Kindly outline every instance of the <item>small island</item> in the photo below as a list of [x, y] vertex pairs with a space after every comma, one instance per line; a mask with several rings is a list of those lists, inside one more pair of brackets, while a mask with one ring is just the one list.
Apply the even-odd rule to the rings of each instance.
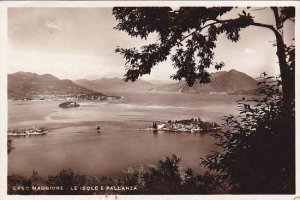
[[66, 102], [64, 102], [60, 104], [59, 105], [60, 108], [68, 108], [79, 107], [80, 105], [78, 103], [70, 101]]
[[31, 127], [33, 128], [19, 129], [12, 129], [8, 130], [7, 135], [10, 136], [24, 136], [28, 137], [29, 136], [46, 135], [49, 131], [45, 128], [41, 128]]
[[186, 132], [195, 133], [212, 131], [216, 131], [221, 129], [220, 125], [214, 122], [205, 122], [200, 119], [202, 118], [193, 118], [191, 119], [179, 120], [173, 121], [169, 120], [168, 122], [161, 122], [157, 121], [153, 122], [151, 127], [145, 130], [157, 131], [172, 132]]

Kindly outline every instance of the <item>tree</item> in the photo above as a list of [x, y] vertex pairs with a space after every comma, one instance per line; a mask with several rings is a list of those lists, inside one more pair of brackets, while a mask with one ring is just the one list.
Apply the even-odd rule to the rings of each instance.
[[230, 183], [232, 193], [254, 194], [272, 194], [276, 193], [285, 194], [293, 194], [295, 191], [295, 140], [294, 135], [285, 133], [290, 132], [295, 133], [295, 122], [293, 116], [288, 117], [283, 114], [283, 96], [282, 91], [277, 88], [282, 82], [266, 75], [260, 84], [259, 95], [248, 100], [244, 98], [238, 101], [240, 115], [236, 116], [229, 115], [225, 117], [224, 131], [214, 134], [222, 151], [216, 152], [212, 152], [203, 159], [202, 164], [219, 175], [220, 182]]
[[64, 170], [60, 171], [58, 175], [54, 176], [49, 176], [48, 179], [48, 184], [51, 186], [61, 186], [65, 189], [61, 191], [59, 190], [58, 190], [52, 193], [56, 194], [82, 194], [83, 192], [78, 191], [80, 190], [73, 192], [75, 191], [70, 190], [70, 187], [75, 186], [81, 187], [86, 185], [87, 179], [85, 175], [77, 174], [71, 169], [62, 169]]
[[[295, 7], [271, 7], [262, 9], [269, 9], [273, 12], [275, 24], [265, 24], [255, 21], [253, 16], [248, 12], [250, 8], [244, 9], [237, 18], [225, 19], [220, 19], [235, 8], [229, 7], [182, 7], [176, 10], [167, 7], [129, 8], [113, 8], [113, 13], [118, 21], [115, 29], [127, 32], [130, 36], [145, 39], [153, 33], [158, 35], [158, 41], [154, 43], [143, 46], [139, 49], [135, 48], [126, 49], [118, 47], [115, 52], [124, 55], [126, 71], [124, 81], [133, 81], [146, 74], [150, 74], [153, 67], [170, 56], [174, 67], [178, 70], [171, 77], [176, 80], [184, 80], [191, 87], [195, 82], [202, 83], [207, 83], [211, 80], [207, 69], [213, 66], [218, 70], [224, 66], [224, 62], [218, 63], [214, 62], [214, 50], [218, 36], [223, 34], [231, 41], [236, 42], [240, 39], [240, 30], [252, 26], [260, 27], [271, 31], [275, 34], [278, 61], [280, 70], [280, 77], [277, 81], [277, 85], [265, 84], [260, 91], [260, 98], [248, 101], [244, 99], [240, 102], [240, 116], [227, 116], [225, 120], [226, 131], [218, 133], [214, 136], [219, 140], [220, 151], [211, 153], [200, 163], [215, 172], [221, 182], [228, 183], [233, 193], [295, 193], [295, 74], [295, 45], [286, 46], [283, 36], [283, 27], [286, 22], [295, 20]], [[273, 79], [265, 76], [263, 81]]]
[[152, 33], [157, 34], [159, 38], [157, 42], [143, 46], [139, 49], [135, 48], [126, 49], [118, 47], [115, 52], [122, 54], [126, 61], [125, 66], [127, 70], [124, 81], [133, 81], [146, 74], [150, 74], [153, 67], [159, 63], [166, 60], [170, 54], [174, 67], [178, 71], [170, 77], [176, 80], [180, 80], [184, 79], [189, 86], [193, 85], [195, 81], [201, 83], [207, 83], [211, 80], [207, 69], [213, 66], [218, 70], [224, 66], [224, 62], [218, 63], [214, 63], [214, 55], [213, 51], [216, 46], [217, 36], [224, 33], [230, 41], [237, 42], [240, 37], [240, 30], [250, 26], [255, 26], [267, 29], [273, 32], [276, 38], [277, 55], [279, 62], [280, 73], [282, 79], [283, 97], [286, 113], [293, 111], [295, 64], [294, 60], [295, 50], [294, 45], [288, 46], [284, 43], [283, 34], [283, 26], [287, 20], [295, 21], [295, 7], [270, 7], [274, 15], [275, 25], [256, 22], [253, 17], [248, 11], [250, 8], [244, 9], [237, 18], [225, 19], [220, 18], [229, 12], [233, 11], [234, 7], [182, 7], [177, 10], [167, 7], [114, 7], [113, 12], [118, 23], [115, 29], [122, 31], [126, 31], [130, 36], [145, 39]]
[[180, 190], [181, 183], [181, 179], [180, 175], [179, 166], [181, 159], [179, 158], [175, 155], [171, 156], [173, 157], [168, 157], [164, 160], [159, 161], [157, 166], [149, 169], [149, 172], [144, 175], [145, 179], [145, 191], [146, 193], [155, 191], [157, 195], [158, 194], [168, 194], [173, 193]]
[[[39, 176], [38, 172], [34, 170], [30, 177], [14, 174], [8, 176], [7, 183], [7, 188], [8, 194], [22, 194], [33, 195], [37, 194], [60, 195], [64, 195], [68, 194], [72, 195], [77, 194], [83, 195], [92, 194], [145, 194], [198, 194], [225, 193], [227, 191], [215, 176], [208, 173], [201, 175], [195, 174], [192, 169], [189, 168], [183, 171], [180, 166], [180, 158], [175, 155], [170, 156], [158, 161], [158, 162], [155, 166], [144, 168], [142, 166], [138, 168], [128, 168], [121, 177], [117, 178], [92, 176], [80, 174], [70, 169], [64, 169], [54, 176], [43, 177]], [[121, 190], [99, 189], [104, 186], [106, 189], [106, 186], [126, 186], [136, 186], [138, 190]], [[57, 190], [45, 189], [48, 187], [58, 187], [56, 186], [62, 187], [62, 190]], [[98, 186], [98, 190], [86, 189], [92, 186]], [[76, 185], [79, 189], [74, 189]], [[39, 187], [44, 189], [34, 189]]]

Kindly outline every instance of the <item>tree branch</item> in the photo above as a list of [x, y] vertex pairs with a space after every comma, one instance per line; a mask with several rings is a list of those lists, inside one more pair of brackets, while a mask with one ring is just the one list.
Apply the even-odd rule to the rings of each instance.
[[[212, 25], [220, 23], [224, 23], [228, 22], [233, 21], [233, 19], [225, 20], [221, 20], [215, 19], [216, 21], [211, 23], [204, 26], [199, 29], [197, 29], [189, 34], [185, 36], [179, 41], [176, 43], [181, 43], [183, 41], [194, 33], [200, 31], [201, 31], [206, 28]], [[276, 37], [280, 36], [280, 33], [273, 25], [260, 23], [254, 22], [249, 25], [260, 27], [266, 28], [272, 30], [276, 36]]]
[[249, 25], [251, 25], [261, 27], [267, 28], [271, 30], [275, 33], [276, 36], [279, 36], [280, 34], [280, 32], [273, 26], [272, 25], [259, 23], [254, 22]]
[[266, 9], [268, 7], [262, 7], [264, 8], [251, 9], [251, 11], [258, 11]]
[[265, 24], [254, 22], [249, 25], [251, 25], [261, 27], [267, 28], [273, 30], [277, 30], [271, 25]]
[[206, 28], [212, 25], [219, 23], [223, 23], [231, 21], [233, 21], [232, 19], [228, 20], [220, 20], [216, 19], [216, 21], [211, 23], [204, 26], [199, 29], [197, 29], [189, 34], [185, 36], [179, 41], [177, 42], [180, 43], [190, 36], [194, 33], [200, 31], [201, 31]]
[[276, 25], [277, 29], [281, 29], [282, 27], [282, 23], [280, 21], [280, 17], [278, 12], [278, 8], [276, 7], [271, 7], [272, 10], [274, 14], [275, 18]]

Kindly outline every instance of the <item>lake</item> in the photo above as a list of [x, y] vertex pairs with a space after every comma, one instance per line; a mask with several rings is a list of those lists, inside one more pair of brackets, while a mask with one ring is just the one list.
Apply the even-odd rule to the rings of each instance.
[[[201, 158], [211, 151], [216, 149], [215, 142], [209, 133], [196, 134], [160, 133], [154, 134], [149, 131], [141, 131], [140, 129], [151, 126], [153, 121], [161, 121], [187, 119], [199, 117], [204, 121], [212, 121], [222, 124], [221, 117], [229, 113], [236, 114], [237, 110], [235, 101], [242, 97], [231, 95], [207, 95], [172, 93], [118, 93], [126, 99], [97, 102], [80, 102], [80, 108], [61, 109], [57, 106], [62, 102], [54, 101], [8, 101], [8, 129], [16, 128], [43, 127], [51, 130], [46, 136], [37, 136], [13, 138], [13, 144], [15, 148], [8, 156], [8, 174], [16, 174], [31, 175], [34, 169], [44, 176], [57, 174], [61, 169], [70, 168], [80, 173], [88, 175], [104, 175], [117, 176], [129, 167], [137, 167], [141, 165], [145, 167], [156, 164], [158, 160], [175, 154], [182, 158], [181, 168], [189, 167], [198, 172], [203, 172], [204, 168], [199, 166]], [[96, 128], [100, 124], [102, 132], [97, 134]]]

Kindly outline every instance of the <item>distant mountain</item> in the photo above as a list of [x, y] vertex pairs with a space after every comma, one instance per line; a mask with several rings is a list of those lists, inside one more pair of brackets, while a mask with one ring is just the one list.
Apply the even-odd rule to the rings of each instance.
[[25, 72], [19, 72], [8, 75], [8, 98], [13, 98], [28, 97], [34, 95], [74, 95], [94, 93], [95, 92], [91, 90], [73, 83], [72, 81], [67, 79], [61, 80], [52, 75], [48, 74], [43, 75], [39, 75], [35, 73]]
[[251, 94], [257, 87], [257, 81], [244, 73], [240, 72], [236, 70], [231, 70], [227, 72], [223, 71], [214, 73], [211, 74], [211, 82], [207, 84], [201, 84], [197, 83], [190, 87], [185, 84], [185, 82], [181, 81], [174, 83], [168, 84], [152, 89], [154, 91], [178, 92], [183, 93], [208, 93], [241, 94]]
[[172, 83], [174, 82], [174, 81], [170, 79], [166, 80], [153, 79], [149, 80], [146, 80], [151, 83], [155, 86], [157, 87]]
[[93, 80], [81, 79], [74, 81], [77, 84], [83, 87], [84, 87], [97, 91], [147, 91], [152, 88], [156, 85], [152, 83], [141, 79], [136, 80], [138, 81], [132, 82], [130, 81], [126, 82], [120, 78], [114, 77], [116, 78], [104, 78]]

